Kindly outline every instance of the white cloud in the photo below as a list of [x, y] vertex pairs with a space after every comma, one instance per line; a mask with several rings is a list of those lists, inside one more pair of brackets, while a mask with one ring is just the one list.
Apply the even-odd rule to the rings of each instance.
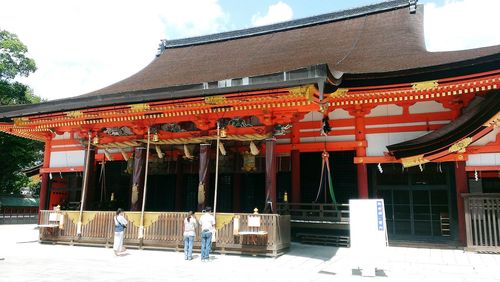
[[56, 0], [52, 1], [19, 0], [3, 2], [0, 11], [0, 28], [17, 34], [28, 47], [30, 57], [34, 58], [39, 69], [28, 78], [21, 80], [32, 87], [37, 95], [50, 99], [59, 99], [86, 93], [104, 87], [127, 77], [141, 69], [154, 59], [160, 39], [193, 36], [216, 32], [223, 30], [226, 17], [217, 0], [194, 0], [172, 1], [157, 0], [144, 2], [128, 0], [112, 0], [102, 1], [96, 0], [76, 1]]
[[500, 1], [496, 0], [464, 0], [462, 1], [446, 1], [443, 6], [437, 6], [432, 3], [425, 5], [424, 26], [427, 50], [431, 51], [445, 51], [469, 49], [500, 44], [500, 37], [498, 12], [500, 11]]
[[258, 13], [252, 16], [252, 26], [259, 26], [271, 24], [284, 21], [291, 20], [293, 17], [293, 11], [291, 7], [285, 3], [281, 1], [268, 7], [267, 14], [263, 16]]

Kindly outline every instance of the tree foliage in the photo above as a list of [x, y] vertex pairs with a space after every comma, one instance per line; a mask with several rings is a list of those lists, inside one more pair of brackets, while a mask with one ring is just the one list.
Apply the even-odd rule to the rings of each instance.
[[18, 75], [27, 77], [31, 73], [36, 71], [36, 65], [34, 60], [30, 58], [26, 57], [27, 48], [19, 39], [15, 34], [9, 32], [4, 30], [0, 30], [0, 80], [9, 80], [13, 79]]
[[[4, 30], [0, 30], [0, 105], [6, 105], [27, 104], [41, 102], [40, 97], [34, 95], [29, 87], [16, 81], [15, 78], [19, 76], [27, 76], [36, 70], [36, 65], [33, 59], [26, 57], [27, 48], [19, 39], [16, 35]], [[17, 193], [23, 187], [28, 185], [28, 179], [20, 170], [40, 163], [43, 156], [43, 144], [39, 142], [2, 133], [0, 133], [0, 192], [7, 193]]]

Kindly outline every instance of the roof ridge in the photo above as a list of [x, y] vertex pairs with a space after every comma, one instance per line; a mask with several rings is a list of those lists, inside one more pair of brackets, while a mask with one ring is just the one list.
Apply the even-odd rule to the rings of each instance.
[[333, 22], [371, 14], [408, 7], [410, 6], [410, 1], [406, 0], [394, 0], [373, 4], [324, 14], [284, 22], [238, 30], [200, 36], [170, 40], [163, 39], [160, 44], [158, 56], [162, 54], [164, 50], [174, 48], [205, 44], [241, 38], [254, 36], [300, 28]]

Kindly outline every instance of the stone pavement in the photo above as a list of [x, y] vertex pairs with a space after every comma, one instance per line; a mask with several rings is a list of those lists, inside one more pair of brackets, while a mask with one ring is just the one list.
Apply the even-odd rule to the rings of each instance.
[[417, 248], [391, 247], [387, 248], [384, 259], [379, 259], [377, 277], [361, 277], [357, 268], [358, 258], [351, 249], [308, 245], [293, 243], [289, 252], [278, 258], [272, 258], [232, 255], [212, 255], [210, 262], [201, 262], [197, 252], [193, 261], [184, 261], [182, 252], [143, 250], [130, 249], [125, 256], [114, 257], [112, 250], [101, 247], [90, 247], [42, 244], [38, 243], [38, 230], [34, 229], [35, 225], [0, 225], [0, 281], [253, 281], [387, 281], [500, 281], [500, 255], [471, 253], [460, 250], [448, 250]]

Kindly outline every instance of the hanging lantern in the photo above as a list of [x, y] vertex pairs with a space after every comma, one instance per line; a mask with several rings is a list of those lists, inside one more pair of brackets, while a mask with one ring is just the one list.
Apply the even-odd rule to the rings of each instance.
[[157, 133], [154, 133], [152, 137], [152, 141], [154, 142], [158, 142], [159, 141], [159, 137]]
[[225, 128], [221, 128], [223, 129], [220, 129], [219, 136], [221, 138], [226, 138], [227, 136], [227, 132]]
[[243, 167], [242, 169], [246, 172], [251, 172], [256, 170], [255, 155], [252, 154], [248, 152], [245, 152], [243, 155]]
[[99, 138], [97, 134], [93, 139], [92, 141], [93, 145], [98, 145], [99, 143]]

